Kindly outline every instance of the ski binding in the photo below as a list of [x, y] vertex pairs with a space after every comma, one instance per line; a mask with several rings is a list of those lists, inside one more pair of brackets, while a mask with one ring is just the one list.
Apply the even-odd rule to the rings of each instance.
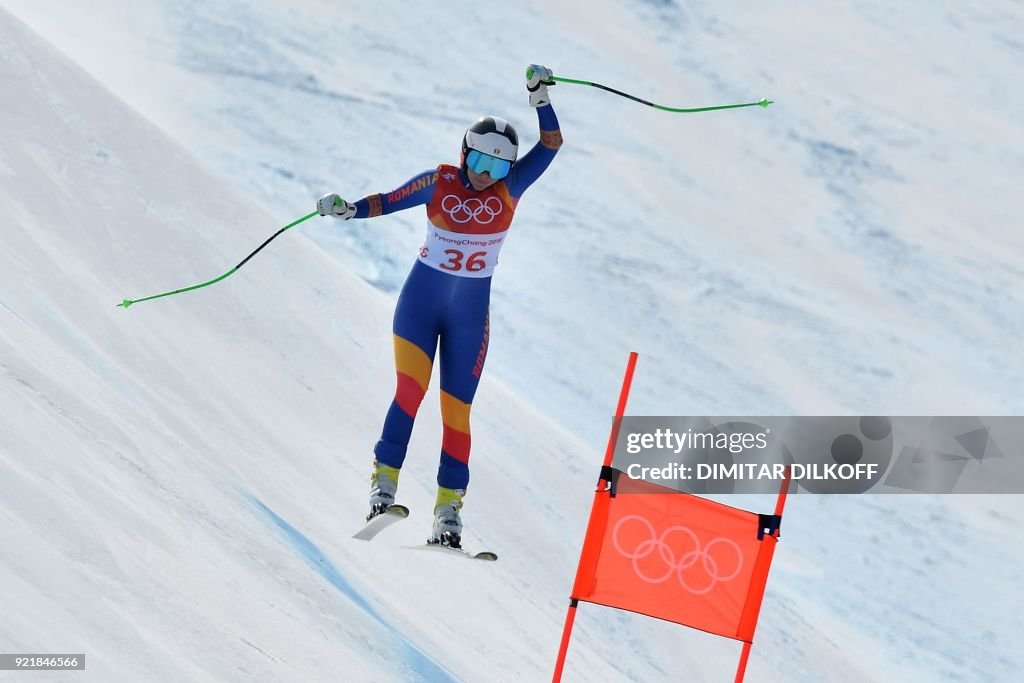
[[364, 527], [354, 534], [352, 538], [368, 541], [372, 539], [379, 533], [396, 522], [408, 518], [410, 511], [406, 506], [394, 504], [387, 507], [383, 511], [373, 515], [368, 519]]

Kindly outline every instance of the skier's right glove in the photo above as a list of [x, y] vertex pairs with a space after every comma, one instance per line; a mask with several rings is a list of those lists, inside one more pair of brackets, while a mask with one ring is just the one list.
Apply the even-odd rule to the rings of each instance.
[[325, 195], [318, 200], [317, 207], [318, 214], [322, 216], [333, 216], [344, 220], [348, 220], [356, 216], [356, 206], [348, 202], [335, 193], [331, 193]]
[[547, 87], [555, 85], [552, 71], [544, 66], [533, 64], [528, 67], [526, 74], [527, 82], [527, 88], [529, 92], [529, 102], [532, 107], [539, 107], [549, 104], [550, 100], [547, 91]]

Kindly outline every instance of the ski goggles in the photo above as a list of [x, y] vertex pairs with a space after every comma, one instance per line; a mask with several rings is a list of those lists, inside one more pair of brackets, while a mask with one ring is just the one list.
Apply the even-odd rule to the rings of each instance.
[[479, 174], [487, 172], [493, 180], [500, 180], [507, 176], [512, 165], [512, 162], [490, 155], [481, 152], [477, 150], [470, 150], [466, 157], [466, 164], [468, 168]]

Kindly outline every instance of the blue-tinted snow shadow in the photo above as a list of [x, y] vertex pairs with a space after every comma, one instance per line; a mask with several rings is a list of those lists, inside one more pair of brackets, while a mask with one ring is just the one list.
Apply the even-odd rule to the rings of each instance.
[[314, 543], [263, 503], [252, 495], [245, 493], [246, 498], [271, 521], [276, 528], [283, 533], [287, 541], [307, 564], [387, 631], [396, 643], [400, 662], [404, 663], [402, 672], [408, 680], [421, 681], [432, 683], [449, 683], [458, 679], [416, 646], [402, 633], [382, 617], [341, 572], [319, 549]]

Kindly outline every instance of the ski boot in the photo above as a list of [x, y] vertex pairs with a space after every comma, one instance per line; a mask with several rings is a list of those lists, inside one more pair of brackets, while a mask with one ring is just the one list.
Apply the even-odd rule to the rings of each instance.
[[465, 494], [465, 489], [450, 489], [439, 486], [434, 512], [434, 519], [432, 535], [427, 544], [438, 544], [455, 548], [461, 548], [461, 535], [463, 528], [459, 511], [462, 506], [462, 499]]
[[385, 512], [389, 506], [394, 505], [400, 469], [381, 464], [375, 459], [374, 464], [374, 470], [371, 476], [370, 505], [370, 512], [366, 519], [368, 521], [376, 516]]

